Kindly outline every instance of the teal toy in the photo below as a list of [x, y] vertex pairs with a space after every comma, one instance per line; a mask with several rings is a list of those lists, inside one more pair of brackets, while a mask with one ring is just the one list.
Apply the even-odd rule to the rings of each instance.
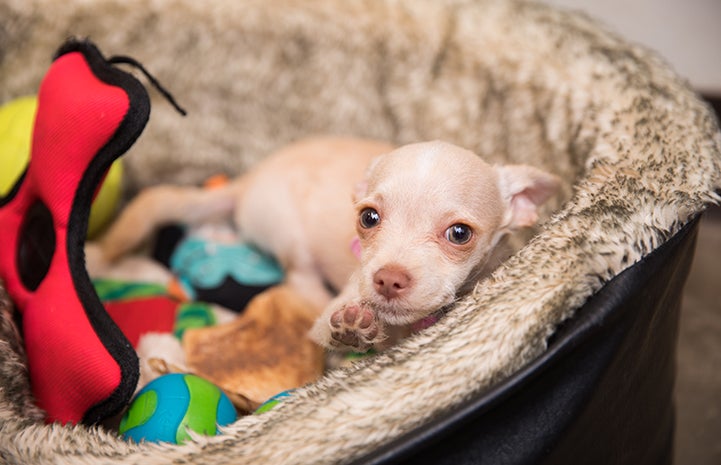
[[125, 438], [137, 442], [145, 441], [181, 444], [190, 438], [188, 430], [207, 435], [219, 434], [218, 426], [228, 425], [237, 419], [237, 413], [229, 399], [217, 386], [198, 376], [187, 374], [168, 374], [155, 379], [146, 385], [136, 396], [121, 421], [119, 431]]
[[201, 235], [192, 228], [171, 225], [162, 228], [158, 233], [153, 255], [155, 259], [169, 268], [174, 275], [174, 279], [169, 286], [170, 292], [181, 300], [199, 301], [218, 304], [233, 311], [242, 312], [253, 297], [282, 281], [284, 277], [283, 270], [275, 258], [264, 253], [252, 245], [244, 242], [231, 228], [218, 226], [216, 232], [206, 227]]

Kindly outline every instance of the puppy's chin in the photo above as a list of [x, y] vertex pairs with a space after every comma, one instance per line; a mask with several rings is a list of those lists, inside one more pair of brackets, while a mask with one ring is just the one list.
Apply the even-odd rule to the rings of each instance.
[[414, 302], [412, 298], [401, 298], [389, 300], [384, 297], [374, 293], [372, 297], [364, 301], [374, 308], [379, 319], [390, 325], [398, 326], [411, 324], [429, 316], [454, 301], [454, 296], [443, 296], [422, 302]]

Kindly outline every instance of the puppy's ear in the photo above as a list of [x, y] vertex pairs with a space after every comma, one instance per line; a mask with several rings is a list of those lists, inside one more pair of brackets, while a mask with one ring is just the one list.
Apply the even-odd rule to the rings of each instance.
[[557, 192], [560, 185], [560, 179], [556, 176], [536, 168], [526, 165], [507, 165], [503, 166], [497, 166], [499, 190], [503, 199], [506, 203], [508, 209], [504, 226], [508, 230], [514, 230], [533, 225], [538, 221], [538, 208]]

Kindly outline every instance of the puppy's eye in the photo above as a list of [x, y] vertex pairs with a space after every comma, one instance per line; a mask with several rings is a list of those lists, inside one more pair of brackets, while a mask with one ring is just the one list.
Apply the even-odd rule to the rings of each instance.
[[473, 235], [472, 230], [468, 225], [462, 224], [454, 224], [447, 229], [445, 233], [446, 239], [452, 243], [457, 245], [461, 245], [465, 244], [469, 242]]
[[369, 207], [362, 210], [360, 214], [359, 220], [360, 224], [363, 228], [368, 229], [372, 228], [376, 226], [380, 223], [380, 216], [378, 212], [374, 209]]

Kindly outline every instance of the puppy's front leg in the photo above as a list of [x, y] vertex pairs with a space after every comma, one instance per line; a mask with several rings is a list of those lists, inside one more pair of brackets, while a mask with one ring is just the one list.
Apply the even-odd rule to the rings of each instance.
[[349, 283], [344, 289], [326, 308], [323, 313], [316, 321], [310, 333], [310, 337], [321, 345], [334, 350], [364, 352], [387, 338], [384, 325], [377, 317], [375, 309], [361, 301], [357, 288], [356, 277], [352, 277]]

